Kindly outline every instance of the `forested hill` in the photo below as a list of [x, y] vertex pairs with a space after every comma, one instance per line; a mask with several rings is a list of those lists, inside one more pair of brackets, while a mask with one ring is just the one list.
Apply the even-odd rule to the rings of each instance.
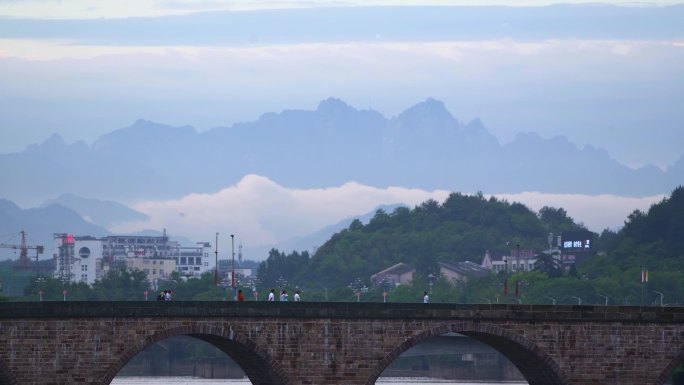
[[684, 186], [679, 186], [669, 196], [658, 203], [651, 206], [647, 212], [636, 210], [626, 219], [624, 227], [617, 233], [605, 231], [601, 234], [601, 241], [607, 251], [606, 255], [595, 259], [587, 268], [589, 272], [595, 275], [604, 275], [619, 274], [625, 271], [632, 271], [633, 276], [642, 269], [647, 269], [656, 274], [684, 274]]
[[268, 260], [263, 263], [259, 271], [260, 278], [266, 285], [281, 275], [291, 283], [309, 287], [344, 287], [357, 277], [366, 282], [370, 276], [399, 262], [411, 264], [416, 267], [418, 276], [437, 272], [437, 261], [469, 261], [480, 263], [486, 251], [509, 251], [517, 245], [524, 249], [544, 250], [547, 246], [548, 232], [558, 232], [583, 228], [568, 217], [564, 209], [545, 207], [538, 213], [519, 203], [510, 203], [493, 197], [488, 199], [481, 194], [471, 195], [453, 193], [441, 205], [432, 199], [412, 209], [400, 207], [390, 213], [379, 210], [366, 226], [357, 219], [346, 229], [336, 234], [309, 259], [296, 255], [286, 257], [274, 250]]
[[[287, 255], [276, 250], [259, 266], [259, 277], [265, 286], [276, 286], [275, 281], [281, 277], [290, 285], [310, 289], [345, 287], [359, 277], [366, 285], [370, 276], [398, 262], [410, 263], [417, 268], [416, 277], [424, 277], [429, 273], [437, 274], [437, 261], [470, 261], [480, 263], [485, 251], [509, 251], [519, 243], [523, 249], [546, 249], [547, 234], [583, 228], [571, 219], [562, 208], [543, 207], [538, 214], [519, 203], [511, 203], [479, 195], [471, 196], [454, 193], [441, 205], [434, 201], [428, 201], [412, 209], [400, 207], [390, 213], [379, 210], [367, 225], [355, 220], [347, 229], [336, 234], [310, 258], [307, 252]], [[560, 304], [572, 304], [582, 297], [583, 303], [639, 305], [680, 304], [684, 294], [684, 187], [680, 186], [662, 201], [652, 206], [647, 212], [635, 211], [626, 219], [624, 228], [617, 232], [606, 230], [595, 241], [595, 256], [565, 274], [550, 274], [540, 271], [513, 273], [508, 280], [520, 282], [522, 295], [518, 298], [506, 297], [502, 291], [503, 278], [495, 275], [471, 281], [456, 288], [436, 285], [434, 295], [436, 301], [474, 303], [487, 298], [491, 301], [500, 300], [504, 303], [548, 303], [552, 300]], [[408, 287], [402, 294], [392, 293], [394, 300], [420, 300], [425, 281]], [[648, 282], [641, 282], [642, 270], [650, 272]]]

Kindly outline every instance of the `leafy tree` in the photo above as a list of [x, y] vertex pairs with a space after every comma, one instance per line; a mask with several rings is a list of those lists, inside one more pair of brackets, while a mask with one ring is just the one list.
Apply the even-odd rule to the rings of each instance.
[[547, 274], [548, 276], [553, 278], [558, 277], [562, 275], [562, 270], [559, 263], [558, 254], [556, 253], [540, 253], [535, 256], [536, 263], [535, 264], [534, 270], [537, 270]]
[[114, 269], [109, 271], [102, 279], [96, 281], [92, 286], [93, 290], [101, 300], [140, 300], [144, 299], [144, 291], [150, 291], [150, 287], [145, 273], [140, 270], [118, 269]]

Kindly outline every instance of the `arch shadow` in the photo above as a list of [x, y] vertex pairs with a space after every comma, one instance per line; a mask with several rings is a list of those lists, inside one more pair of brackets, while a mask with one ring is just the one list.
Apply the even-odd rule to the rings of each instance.
[[16, 378], [12, 373], [12, 372], [5, 362], [1, 361], [0, 362], [0, 385], [17, 385], [19, 384]]
[[371, 378], [367, 380], [366, 385], [373, 385], [388, 366], [404, 352], [414, 346], [430, 338], [449, 333], [458, 333], [475, 339], [488, 345], [501, 353], [515, 365], [530, 385], [571, 385], [570, 381], [567, 376], [552, 358], [533, 343], [517, 334], [490, 324], [457, 323], [440, 325], [424, 332], [406, 341], [396, 348], [379, 363]]
[[119, 372], [131, 359], [151, 345], [155, 343], [174, 336], [190, 336], [208, 343], [218, 348], [233, 359], [245, 373], [253, 385], [291, 385], [291, 381], [286, 376], [279, 363], [272, 359], [266, 350], [259, 347], [251, 340], [229, 329], [199, 325], [189, 325], [159, 331], [148, 337], [135, 346], [131, 346], [128, 350], [121, 355], [107, 371], [101, 383], [103, 385], [109, 385]]

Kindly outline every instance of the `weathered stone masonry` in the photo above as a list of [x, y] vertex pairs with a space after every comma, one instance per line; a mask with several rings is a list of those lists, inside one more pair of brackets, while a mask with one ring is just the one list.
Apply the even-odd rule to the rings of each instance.
[[385, 368], [404, 351], [428, 338], [449, 332], [457, 332], [482, 341], [499, 350], [517, 366], [530, 384], [625, 385], [663, 384], [678, 364], [684, 361], [684, 309], [592, 306], [474, 305], [434, 304], [212, 302], [156, 302], [56, 302], [0, 303], [0, 384], [108, 384], [131, 358], [153, 343], [176, 335], [190, 335], [217, 346], [232, 357], [244, 370], [253, 384], [373, 384]]

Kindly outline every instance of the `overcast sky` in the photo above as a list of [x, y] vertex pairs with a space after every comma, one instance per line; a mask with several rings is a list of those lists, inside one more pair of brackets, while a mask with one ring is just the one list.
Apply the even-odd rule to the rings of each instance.
[[[546, 137], [563, 135], [579, 146], [589, 144], [606, 149], [616, 160], [631, 166], [653, 164], [664, 168], [676, 161], [684, 151], [684, 6], [657, 13], [661, 6], [680, 2], [669, 1], [649, 2], [607, 1], [633, 13], [584, 15], [593, 7], [474, 8], [451, 11], [443, 8], [359, 7], [354, 3], [369, 5], [427, 3], [404, 1], [304, 1], [100, 1], [0, 0], [0, 90], [0, 124], [3, 134], [0, 153], [15, 152], [59, 132], [69, 143], [83, 138], [89, 144], [104, 133], [129, 125], [138, 118], [174, 125], [190, 125], [202, 130], [257, 119], [262, 113], [293, 109], [314, 109], [321, 100], [335, 96], [360, 109], [373, 108], [389, 118], [430, 96], [443, 102], [456, 118], [466, 121], [479, 117], [502, 142], [511, 141], [518, 132], [535, 131]], [[434, 1], [427, 4], [475, 4], [546, 5], [549, 1]], [[255, 8], [255, 3], [261, 11], [228, 12]], [[333, 9], [323, 7], [330, 4], [342, 7]]]
[[[632, 167], [653, 164], [665, 169], [684, 154], [684, 5], [679, 1], [604, 1], [616, 7], [582, 6], [549, 6], [550, 1], [242, 1], [124, 0], [118, 1], [0, 0], [0, 153], [17, 152], [58, 132], [69, 142], [84, 140], [89, 143], [106, 133], [129, 125], [140, 118], [171, 125], [191, 125], [200, 130], [256, 119], [263, 113], [294, 109], [314, 110], [320, 101], [334, 96], [359, 109], [374, 109], [389, 118], [430, 97], [442, 101], [456, 118], [466, 122], [480, 117], [486, 128], [505, 144], [521, 132], [534, 131], [547, 138], [561, 134], [580, 147], [587, 144], [606, 149], [613, 158]], [[353, 184], [301, 191], [280, 186], [263, 177], [249, 176], [236, 186], [163, 202], [138, 202], [133, 206], [151, 216], [150, 222], [121, 225], [116, 231], [169, 227], [174, 233], [204, 239], [218, 227], [229, 228], [237, 217], [252, 245], [304, 234], [350, 216], [363, 214], [377, 205], [397, 203], [416, 204], [429, 197], [441, 200], [448, 192], [383, 189]], [[619, 227], [633, 208], [645, 209], [663, 196], [637, 198], [569, 196], [531, 193], [507, 196], [537, 209], [544, 205], [567, 207], [569, 213], [595, 230]], [[436, 8], [425, 5], [514, 5], [518, 7]], [[290, 208], [278, 219], [264, 202]], [[211, 213], [235, 212], [235, 217], [212, 218]], [[204, 213], [199, 221], [190, 213]]]

